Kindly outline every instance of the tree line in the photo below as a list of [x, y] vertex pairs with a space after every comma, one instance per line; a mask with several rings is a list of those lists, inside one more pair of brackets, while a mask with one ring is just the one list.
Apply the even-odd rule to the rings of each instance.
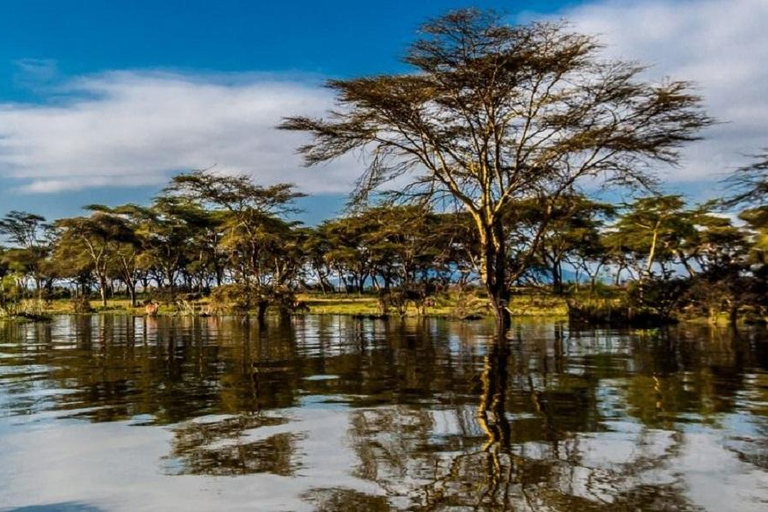
[[[314, 290], [320, 293], [363, 293], [374, 289], [394, 307], [409, 299], [419, 303], [450, 291], [470, 289], [480, 283], [481, 243], [469, 213], [440, 211], [419, 206], [377, 204], [309, 227], [290, 219], [302, 194], [286, 183], [263, 188], [246, 175], [233, 176], [208, 170], [179, 174], [150, 205], [87, 205], [85, 215], [49, 221], [32, 213], [13, 211], [0, 218], [0, 232], [8, 243], [0, 251], [1, 305], [24, 298], [88, 297], [97, 293], [105, 306], [110, 296], [125, 295], [136, 305], [139, 292], [166, 300], [192, 293], [213, 296], [244, 309], [273, 306], [294, 308], [296, 291]], [[515, 277], [507, 283], [508, 288], [537, 287], [565, 297], [606, 295], [619, 290], [634, 292], [637, 304], [665, 314], [690, 306], [711, 317], [723, 311], [733, 316], [747, 306], [763, 314], [768, 281], [765, 253], [768, 236], [768, 206], [753, 205], [740, 212], [738, 223], [722, 212], [727, 206], [756, 199], [753, 180], [765, 171], [763, 161], [735, 173], [730, 183], [742, 188], [730, 201], [689, 206], [681, 195], [650, 195], [622, 204], [599, 202], [579, 194], [562, 195], [555, 204], [532, 200], [510, 202], [503, 216], [509, 257], [505, 263]], [[539, 236], [534, 249], [532, 232]]]

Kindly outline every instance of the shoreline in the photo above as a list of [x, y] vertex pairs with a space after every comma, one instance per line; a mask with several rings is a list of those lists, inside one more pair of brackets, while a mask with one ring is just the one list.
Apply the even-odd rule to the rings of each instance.
[[[376, 295], [325, 295], [310, 293], [300, 293], [295, 297], [304, 307], [304, 311], [291, 313], [291, 316], [318, 315], [333, 315], [367, 319], [432, 318], [459, 321], [481, 321], [494, 319], [486, 299], [474, 297], [474, 304], [461, 311], [457, 311], [457, 298], [452, 296], [441, 299], [421, 310], [414, 305], [410, 305], [402, 316], [395, 309], [386, 314], [380, 314]], [[132, 307], [128, 298], [109, 299], [105, 308], [99, 300], [90, 300], [91, 312], [75, 312], [71, 299], [56, 299], [36, 307], [33, 311], [11, 316], [0, 317], [0, 321], [23, 323], [45, 322], [56, 316], [112, 315], [142, 317], [170, 317], [174, 316], [199, 317], [256, 316], [258, 311], [236, 312], [219, 309], [215, 313], [207, 312], [210, 305], [209, 297], [193, 301], [179, 300], [175, 303], [161, 302], [156, 315], [148, 315], [143, 305]], [[637, 327], [658, 327], [658, 325], [642, 325], [625, 322], [581, 322], [570, 317], [567, 299], [563, 297], [529, 292], [515, 295], [509, 305], [513, 318], [524, 319], [563, 321], [595, 328], [628, 326]], [[673, 323], [724, 326], [728, 325], [728, 317], [723, 314], [718, 317], [716, 323], [703, 316], [678, 316]], [[761, 323], [739, 321], [737, 325], [750, 325]], [[269, 316], [278, 314], [270, 309]]]

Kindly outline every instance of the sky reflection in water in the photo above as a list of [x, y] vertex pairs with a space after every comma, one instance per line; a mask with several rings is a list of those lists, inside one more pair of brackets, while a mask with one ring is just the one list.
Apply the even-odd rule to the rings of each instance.
[[505, 510], [765, 510], [768, 505], [768, 338], [752, 330], [738, 335], [701, 328], [675, 328], [668, 331], [575, 331], [562, 324], [520, 322], [510, 343], [495, 343], [489, 324], [408, 319], [400, 323], [316, 315], [288, 320], [271, 319], [265, 326], [240, 318], [141, 318], [94, 316], [56, 318], [52, 324], [0, 324], [0, 510], [317, 510], [466, 509]]

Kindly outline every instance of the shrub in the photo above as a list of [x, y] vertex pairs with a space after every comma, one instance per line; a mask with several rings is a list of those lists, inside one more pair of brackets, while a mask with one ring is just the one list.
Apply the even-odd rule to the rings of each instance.
[[691, 286], [691, 280], [687, 278], [673, 278], [671, 279], [655, 279], [634, 283], [629, 287], [627, 299], [631, 315], [634, 311], [636, 314], [656, 316], [664, 320], [670, 320], [674, 313], [680, 306], [684, 300]]
[[91, 306], [90, 299], [88, 295], [82, 294], [72, 298], [70, 301], [70, 305], [74, 314], [87, 314], [92, 312], [93, 310]]
[[239, 284], [228, 284], [217, 287], [213, 290], [210, 296], [211, 311], [218, 313], [224, 311], [239, 313], [246, 313], [250, 308], [254, 300], [253, 292], [244, 286]]

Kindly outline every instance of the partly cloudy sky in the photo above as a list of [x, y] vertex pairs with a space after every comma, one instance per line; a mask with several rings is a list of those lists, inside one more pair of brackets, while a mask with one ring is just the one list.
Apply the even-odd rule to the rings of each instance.
[[[223, 2], [214, 14], [210, 3], [196, 11], [194, 3], [158, 2], [174, 14], [171, 25], [159, 26], [151, 3], [137, 2], [130, 11], [109, 14], [108, 3], [72, 2], [72, 10], [53, 9], [54, 2], [31, 0], [29, 8], [0, 6], [0, 209], [21, 208], [51, 215], [68, 214], [85, 202], [147, 199], [175, 172], [212, 166], [228, 171], [252, 173], [261, 183], [296, 182], [303, 191], [327, 198], [309, 207], [319, 216], [331, 214], [358, 174], [361, 166], [352, 157], [319, 169], [304, 169], [295, 151], [303, 136], [274, 130], [282, 115], [321, 114], [333, 99], [321, 85], [324, 78], [403, 70], [397, 61], [420, 20], [466, 4], [443, 0], [409, 10], [407, 2], [392, 2], [378, 18], [370, 7], [355, 8], [356, 2], [328, 2], [324, 12], [306, 12], [310, 3], [296, 2], [295, 9], [247, 9], [238, 2]], [[649, 77], [695, 80], [710, 113], [723, 123], [706, 131], [706, 140], [691, 146], [681, 169], [662, 170], [671, 190], [689, 192], [695, 199], [718, 194], [717, 179], [768, 143], [768, 36], [768, 0], [601, 0], [578, 2], [526, 2], [526, 12], [515, 11], [516, 2], [475, 2], [479, 6], [504, 10], [521, 20], [556, 17], [572, 20], [579, 30], [600, 35], [610, 55], [650, 63]], [[26, 34], [37, 29], [46, 34], [33, 40]]]

